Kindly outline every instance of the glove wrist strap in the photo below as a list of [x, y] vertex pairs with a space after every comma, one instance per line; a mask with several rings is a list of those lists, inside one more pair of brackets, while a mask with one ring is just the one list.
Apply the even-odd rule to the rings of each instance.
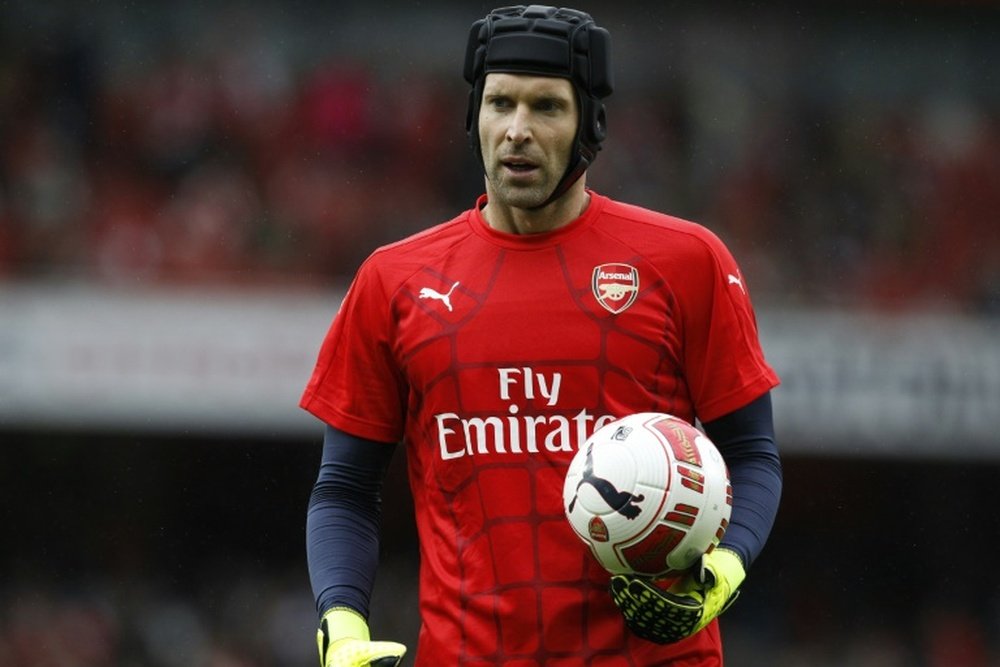
[[743, 558], [736, 550], [729, 547], [719, 545], [716, 549], [716, 551], [720, 551], [734, 556], [744, 570], [745, 571], [747, 566]]
[[364, 641], [370, 641], [370, 633], [368, 625], [364, 617], [354, 610], [347, 607], [333, 607], [323, 615], [321, 625], [325, 630], [328, 642], [332, 643], [341, 639], [349, 638]]

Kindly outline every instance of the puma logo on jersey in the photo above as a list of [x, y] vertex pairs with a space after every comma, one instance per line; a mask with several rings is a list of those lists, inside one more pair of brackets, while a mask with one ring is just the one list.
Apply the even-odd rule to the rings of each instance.
[[731, 273], [727, 275], [728, 284], [732, 285], [734, 284], [738, 286], [743, 294], [746, 294], [741, 278]]
[[441, 301], [445, 306], [449, 312], [453, 312], [453, 308], [451, 302], [450, 297], [454, 290], [460, 283], [460, 281], [456, 281], [450, 288], [447, 293], [443, 294], [431, 288], [427, 287], [421, 288], [418, 298], [423, 299], [429, 299]]

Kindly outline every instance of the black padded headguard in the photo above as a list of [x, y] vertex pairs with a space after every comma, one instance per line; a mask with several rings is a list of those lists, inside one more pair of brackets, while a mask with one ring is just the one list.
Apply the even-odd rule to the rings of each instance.
[[478, 119], [486, 74], [497, 72], [551, 76], [569, 79], [576, 90], [580, 111], [580, 120], [572, 154], [567, 170], [551, 195], [539, 208], [560, 197], [584, 172], [594, 160], [606, 135], [606, 113], [602, 99], [610, 95], [613, 89], [609, 32], [597, 25], [589, 14], [574, 9], [537, 5], [497, 8], [471, 26], [466, 52], [463, 78], [474, 87], [470, 93], [466, 125], [470, 143], [478, 158], [482, 160], [478, 129]]

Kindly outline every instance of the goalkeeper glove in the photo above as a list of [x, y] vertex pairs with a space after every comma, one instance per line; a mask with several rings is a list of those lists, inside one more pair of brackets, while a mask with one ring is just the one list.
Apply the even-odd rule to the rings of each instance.
[[629, 575], [616, 575], [611, 578], [611, 593], [614, 601], [621, 611], [630, 630], [639, 637], [660, 644], [673, 643], [695, 634], [732, 605], [738, 595], [738, 589], [747, 574], [738, 555], [728, 549], [718, 548], [702, 556], [694, 568], [664, 591], [656, 587], [653, 581]]
[[397, 667], [406, 651], [406, 647], [400, 643], [384, 641], [371, 642], [368, 625], [364, 618], [352, 609], [341, 607], [335, 607], [323, 615], [317, 635], [321, 667]]

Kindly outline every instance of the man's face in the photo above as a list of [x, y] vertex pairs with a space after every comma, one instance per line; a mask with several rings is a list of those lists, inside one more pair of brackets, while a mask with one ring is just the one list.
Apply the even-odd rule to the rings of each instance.
[[579, 119], [575, 90], [569, 80], [561, 78], [501, 73], [491, 73], [486, 76], [478, 124], [479, 137], [484, 163], [490, 202], [520, 208], [531, 208], [543, 203], [553, 191], [568, 166]]

